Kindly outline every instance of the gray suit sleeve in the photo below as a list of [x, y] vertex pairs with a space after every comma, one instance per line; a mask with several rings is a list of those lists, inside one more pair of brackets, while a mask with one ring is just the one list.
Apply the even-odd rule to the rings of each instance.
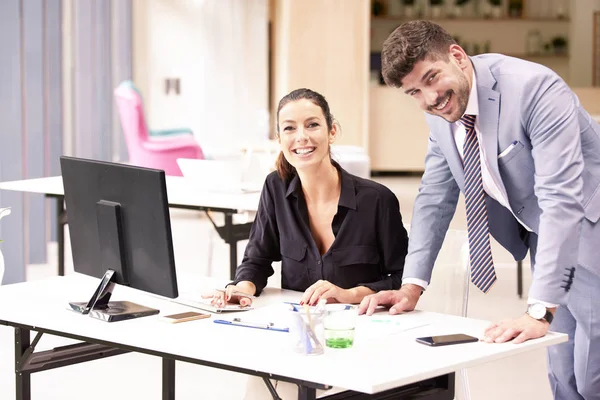
[[441, 247], [450, 222], [455, 212], [459, 194], [459, 188], [451, 172], [446, 159], [442, 153], [433, 135], [430, 133], [428, 148], [425, 161], [425, 172], [422, 179], [418, 194], [415, 201], [410, 231], [408, 253], [406, 258], [403, 279], [412, 278], [420, 279], [429, 283], [432, 273], [433, 265]]
[[522, 107], [521, 122], [531, 141], [535, 172], [534, 190], [541, 212], [534, 272], [532, 284], [529, 291], [529, 296], [549, 303], [565, 304], [567, 300], [567, 292], [564, 287], [564, 274], [568, 274], [571, 268], [577, 266], [581, 222], [584, 216], [583, 201], [583, 185], [582, 174], [584, 165], [581, 147], [580, 131], [576, 101], [571, 91], [563, 81], [553, 74], [538, 75], [524, 84], [522, 94]]

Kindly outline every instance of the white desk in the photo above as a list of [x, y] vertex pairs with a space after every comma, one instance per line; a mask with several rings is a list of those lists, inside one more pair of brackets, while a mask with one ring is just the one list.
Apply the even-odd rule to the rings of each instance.
[[[461, 332], [479, 337], [489, 322], [418, 311], [394, 317], [385, 314], [359, 317], [354, 348], [348, 349], [327, 349], [321, 356], [306, 356], [294, 353], [290, 345], [290, 334], [285, 333], [214, 324], [212, 318], [178, 324], [163, 323], [155, 316], [113, 323], [93, 319], [67, 310], [68, 301], [86, 300], [98, 284], [98, 279], [76, 274], [65, 277], [55, 277], [42, 281], [28, 282], [0, 287], [0, 304], [12, 305], [0, 307], [0, 323], [15, 327], [17, 400], [30, 399], [30, 374], [43, 370], [133, 351], [163, 357], [163, 399], [174, 399], [175, 360], [189, 362], [264, 377], [268, 377], [299, 384], [299, 399], [315, 399], [316, 388], [332, 386], [371, 394], [402, 387], [395, 398], [413, 398], [415, 392], [430, 395], [422, 399], [452, 399], [454, 395], [453, 371], [515, 355], [567, 341], [567, 335], [551, 333], [542, 338], [521, 344], [488, 344], [483, 342], [437, 348], [428, 347], [415, 342], [415, 337]], [[86, 341], [80, 349], [72, 350], [70, 358], [40, 364], [28, 362], [31, 330]], [[301, 293], [268, 288], [256, 302], [256, 310], [237, 314], [249, 319], [266, 315], [279, 315], [272, 310], [281, 310], [281, 301], [298, 300]], [[118, 286], [113, 295], [114, 300], [128, 300], [160, 309], [162, 314], [182, 311], [186, 307], [128, 288]], [[385, 333], [375, 319], [389, 318], [400, 324], [428, 324], [410, 330]], [[208, 279], [201, 281], [207, 289], [215, 286], [214, 281]], [[434, 382], [448, 387], [434, 387]]]
[[[237, 242], [248, 238], [252, 223], [240, 224], [233, 224], [233, 214], [248, 211], [257, 211], [260, 193], [253, 193], [243, 194], [207, 192], [195, 189], [189, 181], [182, 177], [166, 176], [167, 192], [170, 207], [176, 208], [193, 209], [201, 211], [210, 211], [223, 213], [225, 217], [225, 223], [221, 228], [212, 222], [218, 233], [230, 247], [230, 276], [233, 280], [237, 266]], [[40, 194], [57, 199], [57, 215], [58, 267], [58, 275], [64, 275], [64, 224], [68, 223], [64, 207], [64, 190], [61, 176], [43, 178], [4, 182], [0, 182], [0, 190], [8, 190]]]

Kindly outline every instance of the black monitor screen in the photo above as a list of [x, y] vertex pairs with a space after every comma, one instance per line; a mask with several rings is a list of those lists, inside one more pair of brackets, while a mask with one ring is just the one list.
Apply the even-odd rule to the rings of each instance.
[[[100, 278], [110, 269], [116, 270], [114, 282], [159, 295], [174, 298], [178, 296], [165, 175], [164, 171], [133, 166], [62, 156], [61, 166], [72, 253], [75, 271]], [[119, 252], [109, 251], [117, 247]]]

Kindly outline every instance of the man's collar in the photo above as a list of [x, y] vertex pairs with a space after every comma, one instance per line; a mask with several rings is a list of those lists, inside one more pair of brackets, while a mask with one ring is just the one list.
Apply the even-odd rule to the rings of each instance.
[[475, 71], [473, 68], [472, 77], [472, 83], [468, 103], [466, 109], [465, 114], [472, 115], [478, 115], [478, 100], [477, 85]]

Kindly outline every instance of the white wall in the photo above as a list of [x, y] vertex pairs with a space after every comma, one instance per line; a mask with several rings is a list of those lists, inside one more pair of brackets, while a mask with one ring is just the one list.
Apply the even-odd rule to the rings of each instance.
[[570, 67], [571, 73], [569, 82], [572, 86], [579, 87], [592, 86], [593, 48], [593, 15], [594, 11], [600, 11], [600, 0], [576, 0], [571, 2], [571, 10], [572, 20], [570, 36], [570, 50], [571, 54], [570, 61]]
[[62, 3], [62, 34], [63, 56], [62, 69], [63, 79], [62, 81], [63, 105], [62, 109], [63, 113], [63, 153], [70, 156], [74, 154], [73, 131], [73, 106], [74, 102], [73, 95], [73, 88], [74, 52], [73, 25], [73, 19], [74, 7], [73, 0], [64, 0]]
[[368, 149], [369, 71], [369, 29], [370, 1], [364, 0], [274, 0], [273, 17], [274, 21], [273, 99], [273, 107], [277, 107], [279, 99], [294, 89], [305, 87], [319, 92], [327, 98], [331, 111], [342, 127], [342, 134], [337, 144], [357, 145]]
[[[266, 138], [268, 134], [268, 80], [268, 12], [266, 0], [241, 1], [231, 0], [134, 0], [134, 81], [143, 94], [147, 120], [151, 129], [186, 127], [192, 128], [202, 147], [210, 153], [214, 148], [241, 146], [258, 138]], [[165, 78], [180, 78], [181, 95], [165, 94]]]

